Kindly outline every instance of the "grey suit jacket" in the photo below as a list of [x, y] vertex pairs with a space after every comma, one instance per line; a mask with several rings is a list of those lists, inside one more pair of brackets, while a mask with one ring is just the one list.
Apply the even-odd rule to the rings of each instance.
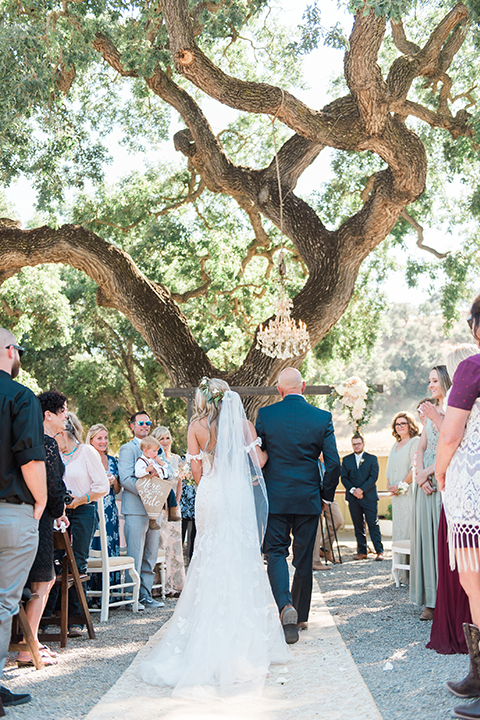
[[[137, 459], [141, 457], [142, 453], [139, 443], [135, 438], [129, 442], [121, 446], [119, 454], [118, 467], [120, 484], [123, 488], [122, 507], [122, 514], [126, 515], [130, 514], [135, 515], [147, 515], [146, 511], [136, 488], [135, 464]], [[167, 463], [167, 471], [166, 476], [171, 475], [171, 467]], [[165, 455], [162, 448], [160, 456], [162, 460], [166, 461]]]

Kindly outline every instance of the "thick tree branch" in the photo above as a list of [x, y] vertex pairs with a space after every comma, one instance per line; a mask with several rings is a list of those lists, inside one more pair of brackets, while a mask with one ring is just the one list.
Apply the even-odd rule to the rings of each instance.
[[48, 263], [65, 263], [89, 275], [98, 285], [97, 300], [101, 304], [118, 310], [124, 314], [142, 335], [174, 383], [181, 385], [197, 383], [199, 376], [217, 374], [204, 351], [198, 345], [192, 335], [185, 318], [165, 288], [148, 280], [137, 268], [127, 253], [108, 243], [93, 233], [79, 226], [65, 225], [57, 229], [46, 227], [26, 231], [0, 227], [0, 283], [17, 273], [22, 267]]
[[411, 115], [418, 118], [433, 127], [439, 127], [449, 131], [453, 138], [463, 136], [473, 138], [475, 133], [470, 123], [472, 115], [464, 109], [458, 111], [455, 116], [449, 115], [443, 115], [434, 111], [430, 110], [419, 104], [411, 101], [406, 101], [398, 109], [402, 115], [406, 116]]
[[[425, 46], [413, 55], [408, 54], [395, 60], [391, 67], [387, 80], [387, 96], [391, 103], [396, 105], [405, 102], [413, 81], [416, 77], [424, 76], [430, 79], [441, 78], [448, 68], [455, 54], [463, 42], [465, 35], [465, 25], [469, 12], [463, 3], [459, 3], [444, 17], [431, 34]], [[398, 47], [403, 52], [406, 48], [405, 43], [401, 41]], [[393, 33], [394, 41], [398, 38], [397, 28]]]
[[347, 83], [356, 101], [364, 127], [369, 135], [379, 135], [383, 130], [387, 118], [386, 85], [377, 62], [378, 54], [384, 35], [386, 22], [384, 17], [376, 17], [372, 10], [367, 16], [362, 9], [357, 13], [353, 29], [350, 38], [350, 50], [346, 52], [344, 64]]
[[240, 80], [228, 75], [218, 68], [196, 45], [191, 22], [188, 11], [188, 0], [163, 0], [162, 4], [165, 21], [169, 33], [170, 49], [174, 58], [176, 69], [198, 87], [225, 105], [248, 112], [274, 115], [300, 135], [313, 141], [345, 149], [345, 138], [362, 132], [360, 126], [356, 127], [351, 118], [345, 118], [340, 115], [331, 116], [326, 113], [313, 110], [289, 93], [266, 83], [260, 83]]
[[138, 70], [126, 70], [122, 61], [121, 54], [112, 41], [108, 37], [101, 33], [97, 33], [95, 39], [92, 43], [92, 47], [101, 54], [105, 61], [123, 77], [138, 77]]
[[[313, 163], [320, 153], [326, 146], [321, 143], [315, 143], [298, 135], [294, 135], [285, 142], [278, 152], [278, 162], [283, 192], [288, 192], [294, 189], [299, 178], [306, 168]], [[277, 171], [275, 157], [271, 163], [263, 172], [265, 179], [267, 183], [277, 178]]]
[[410, 56], [416, 55], [420, 51], [420, 47], [407, 39], [402, 19], [398, 21], [391, 20], [392, 37], [395, 45], [400, 52], [405, 55]]

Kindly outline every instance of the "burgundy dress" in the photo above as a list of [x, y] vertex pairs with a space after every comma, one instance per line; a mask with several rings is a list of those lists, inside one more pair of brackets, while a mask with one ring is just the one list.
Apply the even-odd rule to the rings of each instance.
[[463, 623], [471, 623], [471, 617], [468, 598], [460, 584], [457, 567], [453, 572], [450, 568], [447, 538], [447, 523], [443, 507], [442, 507], [439, 524], [438, 539], [438, 579], [437, 596], [430, 638], [427, 648], [434, 649], [441, 654], [468, 653], [462, 626]]

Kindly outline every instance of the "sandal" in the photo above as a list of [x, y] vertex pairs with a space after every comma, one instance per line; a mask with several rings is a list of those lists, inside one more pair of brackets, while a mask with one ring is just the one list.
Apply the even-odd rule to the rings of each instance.
[[[40, 656], [43, 662], [46, 667], [52, 666], [58, 664], [58, 660], [52, 657], [46, 652], [40, 651]], [[35, 667], [33, 659], [27, 660], [18, 660], [18, 658], [15, 662], [18, 668], [31, 667]]]
[[42, 645], [38, 648], [41, 655], [42, 651], [48, 655], [52, 658], [57, 658], [58, 656], [56, 652], [52, 651], [49, 647], [45, 645]]

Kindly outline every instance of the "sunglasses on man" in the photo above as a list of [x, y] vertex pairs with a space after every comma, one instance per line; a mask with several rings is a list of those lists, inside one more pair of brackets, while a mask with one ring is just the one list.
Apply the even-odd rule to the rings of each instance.
[[144, 425], [149, 427], [153, 423], [150, 421], [137, 421], [137, 425], [140, 427], [144, 426]]
[[17, 349], [20, 359], [25, 351], [25, 348], [22, 347], [15, 344], [11, 344], [7, 346], [5, 346], [5, 349], [8, 349], [12, 347], [16, 349]]

